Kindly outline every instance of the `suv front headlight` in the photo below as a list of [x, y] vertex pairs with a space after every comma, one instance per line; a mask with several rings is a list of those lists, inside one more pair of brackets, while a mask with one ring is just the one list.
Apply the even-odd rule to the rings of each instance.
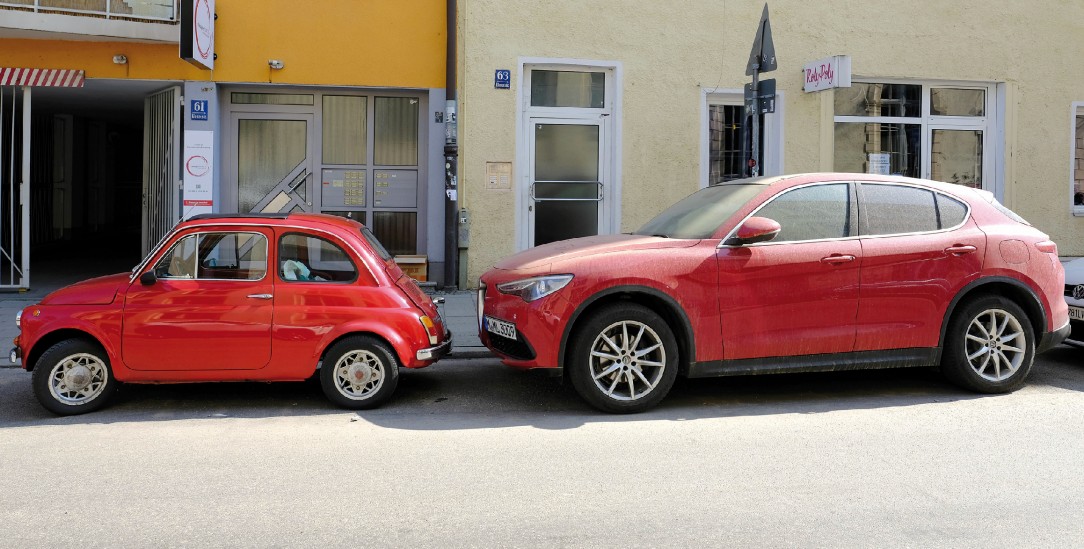
[[566, 286], [574, 277], [570, 274], [561, 274], [536, 277], [504, 283], [496, 286], [499, 291], [505, 294], [515, 295], [527, 302], [531, 302], [551, 294]]

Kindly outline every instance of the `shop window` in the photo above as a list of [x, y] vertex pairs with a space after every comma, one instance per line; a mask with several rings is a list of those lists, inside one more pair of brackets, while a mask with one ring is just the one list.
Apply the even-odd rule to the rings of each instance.
[[555, 71], [551, 70], [531, 70], [531, 106], [544, 107], [599, 108], [604, 108], [605, 96], [605, 73], [597, 72]]
[[989, 85], [939, 86], [926, 84], [857, 82], [850, 88], [834, 89], [835, 124], [834, 167], [836, 171], [905, 176], [930, 179], [983, 189], [985, 179], [992, 175], [991, 156], [986, 150], [993, 123], [989, 117], [994, 87]]
[[314, 104], [314, 95], [310, 94], [287, 94], [265, 93], [251, 93], [233, 92], [231, 95], [231, 103], [236, 104], [288, 105], [301, 105], [310, 106]]
[[418, 98], [376, 97], [375, 102], [375, 134], [374, 161], [375, 165], [394, 166], [414, 166], [418, 164], [418, 150], [419, 102]]
[[1084, 107], [1078, 107], [1074, 119], [1073, 144], [1072, 148], [1073, 152], [1072, 176], [1073, 188], [1073, 205], [1075, 213], [1079, 215], [1084, 214]]
[[903, 84], [855, 83], [849, 88], [836, 88], [835, 93], [835, 115], [840, 116], [906, 117], [921, 116], [922, 85]]
[[366, 164], [367, 128], [367, 96], [324, 96], [322, 114], [322, 158], [324, 164], [341, 165], [359, 165]]

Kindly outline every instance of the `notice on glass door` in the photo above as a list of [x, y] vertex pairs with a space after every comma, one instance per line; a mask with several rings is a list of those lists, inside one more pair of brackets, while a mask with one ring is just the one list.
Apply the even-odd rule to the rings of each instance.
[[890, 153], [869, 153], [868, 156], [867, 173], [872, 174], [890, 175]]

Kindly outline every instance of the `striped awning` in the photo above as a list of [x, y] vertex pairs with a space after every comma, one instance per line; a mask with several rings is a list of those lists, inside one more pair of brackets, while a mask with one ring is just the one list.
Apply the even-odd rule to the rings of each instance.
[[0, 85], [48, 87], [83, 87], [85, 80], [85, 71], [70, 69], [39, 69], [17, 68], [0, 68]]

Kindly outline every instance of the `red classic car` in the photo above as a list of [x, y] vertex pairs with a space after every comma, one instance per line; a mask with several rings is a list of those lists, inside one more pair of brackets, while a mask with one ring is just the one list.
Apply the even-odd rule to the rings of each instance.
[[398, 367], [418, 368], [428, 366], [449, 351], [451, 341], [432, 299], [404, 274], [368, 228], [352, 220], [321, 214], [199, 215], [177, 225], [133, 272], [92, 279], [55, 291], [17, 316], [21, 331], [11, 355], [32, 373], [33, 392], [44, 407], [57, 414], [79, 414], [102, 407], [119, 383], [164, 383], [224, 381], [292, 381], [308, 379], [318, 370], [323, 391], [332, 402], [351, 409], [374, 408], [390, 398], [398, 382]]
[[667, 394], [679, 373], [688, 377], [938, 365], [948, 378], [969, 389], [989, 393], [1013, 391], [1024, 383], [1036, 354], [1062, 341], [1070, 329], [1063, 293], [1064, 275], [1054, 242], [998, 202], [991, 193], [962, 186], [901, 177], [841, 174], [814, 174], [741, 180], [702, 189], [670, 207], [635, 233], [580, 238], [543, 245], [506, 258], [480, 278], [479, 327], [482, 341], [512, 367], [563, 369], [580, 395], [597, 408], [611, 412], [637, 412], [654, 406]]

